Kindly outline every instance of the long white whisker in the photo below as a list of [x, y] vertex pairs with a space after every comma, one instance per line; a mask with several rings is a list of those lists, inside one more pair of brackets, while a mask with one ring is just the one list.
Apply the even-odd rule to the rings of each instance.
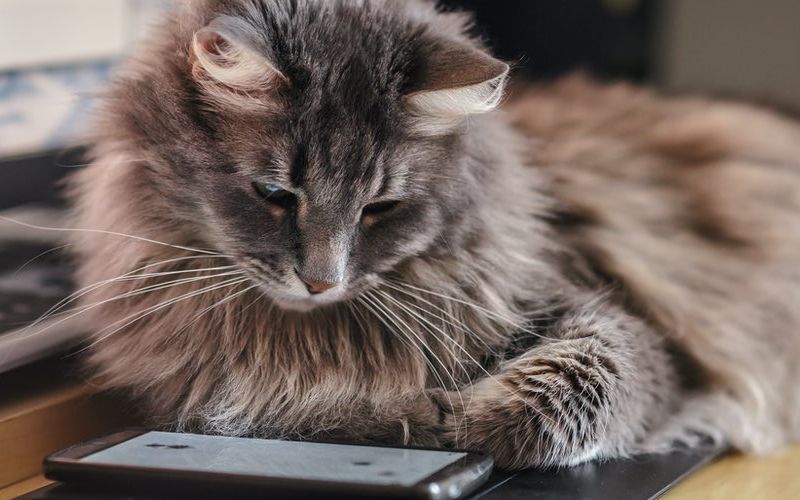
[[29, 265], [44, 256], [71, 246], [71, 244], [65, 244], [63, 245], [57, 246], [44, 251], [32, 258], [27, 261], [18, 268], [16, 270], [14, 273], [15, 276]]
[[[513, 390], [508, 387], [500, 382], [495, 375], [491, 373], [483, 367], [483, 365], [476, 360], [464, 349], [465, 354], [467, 354], [475, 364], [488, 378], [496, 383], [505, 390], [509, 392], [510, 394], [526, 404], [527, 405], [527, 400], [524, 396], [520, 396], [518, 391]], [[552, 419], [536, 408], [531, 408], [535, 411], [541, 416], [551, 421], [552, 423]], [[421, 291], [425, 291], [426, 290], [418, 289]], [[443, 299], [448, 297], [442, 296]]]
[[[482, 313], [486, 316], [496, 319], [496, 320], [520, 331], [546, 340], [548, 338], [536, 332], [517, 321], [507, 318], [496, 312], [485, 308], [475, 303], [452, 297], [428, 290], [413, 286], [407, 283], [396, 281], [391, 282], [384, 281], [385, 286], [389, 286], [392, 284], [397, 285], [428, 294], [472, 308]], [[417, 298], [418, 300], [423, 301], [423, 299], [405, 290], [404, 293]], [[444, 310], [429, 302], [427, 303], [445, 312]], [[399, 292], [403, 290], [392, 287]], [[448, 312], [447, 314], [452, 317]]]
[[[381, 308], [374, 304], [374, 300], [369, 300], [364, 295], [357, 297], [357, 300], [369, 310], [377, 318], [379, 322], [385, 326], [390, 333], [397, 333], [401, 334], [398, 338], [403, 344], [414, 350], [418, 351], [421, 355], [423, 360], [432, 372], [436, 371], [426, 353], [403, 331], [398, 331], [396, 326], [389, 325], [387, 317]], [[443, 380], [439, 379], [442, 389], [446, 391], [446, 387], [443, 383]]]
[[45, 231], [64, 232], [82, 232], [100, 234], [123, 237], [140, 241], [164, 246], [182, 250], [204, 254], [225, 257], [232, 257], [220, 253], [207, 250], [172, 244], [138, 236], [118, 232], [95, 229], [73, 228], [64, 228], [43, 226], [24, 222], [9, 218], [5, 216], [0, 216], [0, 220], [15, 224], [32, 229]]
[[[219, 258], [221, 258], [216, 256], [190, 256], [178, 258], [170, 259], [146, 265], [117, 277], [104, 280], [86, 286], [72, 293], [52, 306], [33, 322], [29, 326], [29, 328], [37, 325], [67, 305], [77, 300], [83, 296], [103, 286], [130, 278], [137, 277], [150, 277], [150, 274], [144, 275], [135, 275], [135, 273], [149, 268], [185, 260]], [[236, 266], [229, 266], [232, 268]]]
[[470, 307], [498, 320], [506, 323], [513, 327], [521, 328], [524, 325], [520, 325], [518, 322], [509, 319], [476, 303], [461, 299], [444, 295], [433, 291], [424, 289], [402, 282], [393, 282], [394, 284], [425, 293], [447, 300], [451, 301]]
[[[387, 328], [388, 331], [394, 333], [394, 328], [386, 322], [381, 313], [378, 311], [368, 302], [361, 296], [357, 296], [356, 299], [359, 303], [369, 310], [383, 326]], [[403, 336], [398, 339], [405, 345], [413, 350], [420, 350], [416, 345], [417, 344], [413, 344]]]
[[346, 302], [344, 306], [348, 309], [361, 330], [363, 332], [368, 331], [364, 323], [366, 321], [361, 311], [358, 307], [354, 307], [350, 302]]
[[[445, 348], [461, 369], [465, 375], [465, 379], [469, 380], [469, 373], [459, 358], [452, 349], [445, 341], [437, 336], [437, 332], [447, 338], [450, 342], [458, 347], [474, 361], [465, 348], [460, 345], [449, 335], [442, 329], [433, 324], [425, 318], [407, 307], [402, 302], [385, 292], [378, 290], [379, 293], [402, 309], [413, 318], [418, 321], [422, 321], [422, 326]], [[465, 408], [465, 404], [461, 390], [453, 375], [448, 373], [456, 391], [462, 408]], [[461, 427], [460, 422], [456, 427], [456, 437]], [[463, 420], [466, 429], [466, 419]]]
[[[41, 317], [29, 326], [29, 328], [35, 325], [45, 319], [50, 315], [54, 315], [58, 310], [106, 284], [148, 279], [152, 277], [162, 277], [165, 273], [155, 273], [151, 274], [130, 276], [126, 275], [102, 281], [86, 287], [77, 292], [73, 293], [70, 297], [63, 299], [58, 303], [52, 307]], [[207, 275], [195, 276], [162, 282], [133, 290], [126, 295], [140, 291], [151, 290], [162, 285], [186, 282], [196, 279], [205, 279], [211, 277], [224, 276], [230, 274], [226, 273], [218, 275]], [[237, 266], [230, 266], [225, 268], [215, 268], [199, 269], [195, 272], [202, 272], [208, 270], [220, 270], [233, 269]], [[244, 271], [230, 271], [230, 273], [238, 273], [244, 274]]]
[[[233, 273], [224, 273], [216, 275], [188, 278], [172, 282], [162, 283], [139, 289], [95, 303], [75, 308], [71, 314], [53, 323], [49, 324], [43, 329], [31, 333], [31, 335], [39, 335], [46, 331], [87, 311], [94, 309], [110, 302], [141, 294], [176, 286], [188, 283], [226, 276], [240, 276], [244, 272], [237, 272]], [[21, 331], [29, 330], [34, 325], [30, 325]]]
[[399, 333], [398, 340], [413, 350], [418, 352], [431, 374], [435, 377], [446, 397], [453, 413], [455, 413], [455, 408], [446, 385], [426, 353], [423, 350], [405, 331], [389, 324], [385, 318], [389, 318], [385, 314], [384, 310], [373, 304], [373, 302], [363, 295], [356, 298], [358, 301], [374, 314], [377, 319], [392, 333]]
[[402, 309], [413, 318], [422, 322], [421, 325], [430, 333], [432, 337], [436, 339], [460, 365], [467, 379], [470, 375], [457, 358], [455, 353], [449, 345], [439, 338], [437, 334], [443, 335], [453, 344], [465, 351], [465, 349], [461, 346], [449, 335], [442, 329], [435, 325], [427, 319], [408, 307], [408, 306], [390, 294], [380, 290], [376, 291]]
[[197, 290], [163, 302], [117, 321], [95, 333], [99, 334], [118, 324], [131, 318], [134, 318], [110, 332], [97, 337], [94, 341], [84, 348], [78, 351], [79, 352], [89, 349], [118, 332], [138, 321], [146, 317], [167, 307], [194, 297], [220, 289], [240, 284], [248, 281], [248, 278], [234, 278], [234, 279], [226, 281]]
[[[385, 286], [405, 295], [412, 297], [416, 300], [432, 307], [446, 316], [451, 319], [439, 318], [453, 327], [465, 331], [474, 339], [483, 344], [490, 352], [494, 353], [494, 348], [484, 339], [479, 335], [472, 331], [464, 322], [449, 311], [444, 308], [409, 291], [396, 286], [389, 282], [383, 282]], [[430, 312], [415, 304], [410, 305], [421, 311], [433, 314]]]
[[100, 302], [83, 306], [75, 309], [90, 307], [96, 305], [101, 305], [106, 303], [136, 296], [173, 287], [178, 285], [192, 283], [217, 278], [233, 276], [244, 276], [244, 271], [230, 271], [222, 273], [188, 277], [157, 283], [129, 291], [104, 300]]
[[[259, 286], [257, 283], [244, 289], [234, 293], [226, 297], [212, 305], [207, 307], [194, 316], [185, 326], [173, 333], [169, 334], [168, 340], [177, 336], [188, 328], [189, 326], [214, 309], [225, 304]], [[257, 301], [253, 301], [247, 308], [253, 305]]]
[[[391, 311], [376, 297], [370, 294], [370, 292], [366, 292], [362, 297], [366, 300], [371, 300], [381, 305], [380, 309], [389, 321], [391, 321], [399, 331], [404, 332], [403, 327], [395, 320], [399, 320], [405, 327], [408, 333], [411, 333], [421, 343], [417, 347], [426, 363], [429, 367], [432, 375], [435, 377], [442, 388], [450, 406], [455, 414], [455, 407], [446, 384], [441, 376], [422, 348], [424, 347], [428, 352], [439, 364], [442, 368], [450, 377], [454, 387], [457, 389], [458, 385], [447, 367], [431, 348], [425, 343], [423, 339], [416, 334], [411, 327], [395, 314]], [[405, 334], [409, 339], [411, 341], [407, 334]]]
[[[458, 385], [455, 380], [449, 372], [448, 368], [441, 359], [424, 340], [415, 332], [411, 326], [396, 313], [390, 309], [380, 300], [369, 292], [367, 292], [364, 298], [369, 298], [378, 303], [386, 316], [396, 327], [403, 329], [415, 337], [422, 347], [438, 362], [441, 367], [450, 377], [452, 382], [455, 387]], [[442, 388], [446, 390], [446, 386], [444, 384]]]

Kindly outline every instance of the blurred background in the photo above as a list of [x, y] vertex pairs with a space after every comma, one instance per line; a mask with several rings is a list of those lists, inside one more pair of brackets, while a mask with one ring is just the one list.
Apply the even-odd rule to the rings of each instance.
[[[464, 8], [476, 12], [479, 31], [501, 57], [517, 63], [517, 76], [549, 79], [580, 68], [606, 79], [628, 79], [668, 89], [695, 90], [754, 98], [800, 107], [800, 0], [442, 0], [447, 8]], [[102, 86], [116, 62], [120, 60], [161, 10], [169, 5], [170, 0], [0, 0], [0, 158], [49, 150], [80, 141], [87, 112], [91, 107], [91, 96]]]

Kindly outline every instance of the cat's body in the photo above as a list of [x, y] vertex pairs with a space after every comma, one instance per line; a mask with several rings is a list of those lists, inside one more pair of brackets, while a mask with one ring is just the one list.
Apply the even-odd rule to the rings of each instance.
[[[87, 304], [109, 301], [90, 309], [99, 331], [91, 360], [105, 386], [125, 389], [145, 404], [147, 418], [161, 425], [230, 434], [477, 447], [492, 453], [503, 467], [567, 464], [665, 447], [706, 433], [750, 450], [767, 450], [800, 436], [795, 360], [799, 359], [800, 233], [800, 127], [758, 109], [701, 100], [666, 99], [625, 87], [598, 87], [573, 79], [508, 102], [509, 118], [479, 114], [495, 107], [504, 70], [465, 35], [463, 16], [436, 14], [427, 2], [337, 2], [204, 2], [165, 26], [114, 86], [102, 116], [93, 163], [72, 181], [79, 227], [131, 235], [151, 241], [98, 232], [79, 232], [74, 240], [85, 286]], [[293, 193], [262, 202], [239, 188], [261, 174], [289, 168]], [[231, 54], [241, 40], [247, 57], [264, 47], [266, 60], [239, 66], [214, 60]], [[401, 203], [365, 194], [380, 184]], [[438, 71], [435, 64], [475, 62], [452, 71]], [[259, 256], [249, 251], [260, 244], [272, 249]], [[265, 288], [258, 272], [276, 284]]]

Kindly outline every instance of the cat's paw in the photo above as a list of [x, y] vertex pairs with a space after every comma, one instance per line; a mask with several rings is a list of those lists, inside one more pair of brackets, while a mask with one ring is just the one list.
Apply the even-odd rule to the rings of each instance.
[[533, 446], [538, 440], [538, 430], [531, 419], [527, 418], [525, 404], [516, 404], [503, 398], [492, 399], [488, 394], [465, 393], [437, 391], [432, 396], [440, 408], [442, 433], [441, 438], [444, 445], [449, 448], [477, 450], [489, 454], [494, 458], [496, 466], [501, 469], [512, 470], [528, 467], [538, 461], [534, 456], [542, 451]]
[[355, 401], [348, 405], [347, 419], [337, 419], [335, 425], [326, 425], [323, 430], [311, 429], [303, 434], [306, 439], [322, 441], [335, 441], [392, 446], [411, 446], [437, 448], [443, 446], [441, 418], [439, 406], [429, 397], [423, 393], [415, 396], [406, 396], [377, 403], [373, 401]]
[[379, 410], [375, 421], [371, 424], [367, 434], [377, 442], [390, 445], [438, 448], [444, 446], [443, 435], [443, 419], [439, 406], [433, 398], [426, 394], [421, 394], [417, 397], [405, 398], [388, 403]]
[[400, 418], [401, 438], [402, 444], [406, 446], [415, 446], [435, 448], [443, 447], [447, 444], [443, 438], [446, 434], [445, 419], [437, 399], [429, 394], [424, 394], [414, 400], [401, 405], [405, 407], [404, 415]]
[[428, 391], [428, 398], [435, 404], [437, 411], [438, 428], [440, 432], [440, 439], [443, 445], [450, 447], [456, 447], [463, 446], [463, 434], [464, 429], [467, 424], [467, 411], [470, 401], [469, 397], [457, 391], [446, 391], [439, 389], [432, 389]]
[[530, 358], [521, 361], [503, 373], [483, 380], [458, 392], [436, 392], [431, 395], [439, 406], [442, 414], [443, 439], [449, 447], [480, 450], [493, 456], [498, 467], [504, 469], [519, 469], [534, 466], [556, 466], [573, 465], [592, 459], [601, 451], [598, 437], [605, 425], [607, 399], [613, 388], [609, 385], [599, 385], [597, 374], [581, 379], [582, 374], [572, 365], [565, 368], [545, 358]]

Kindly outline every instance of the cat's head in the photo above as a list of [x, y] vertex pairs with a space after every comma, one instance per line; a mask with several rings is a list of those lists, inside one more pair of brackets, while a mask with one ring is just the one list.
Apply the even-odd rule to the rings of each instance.
[[[438, 13], [429, 3], [375, 0], [245, 0], [207, 2], [192, 12], [194, 27], [178, 39], [180, 60], [170, 66], [180, 90], [154, 88], [154, 92], [180, 93], [174, 104], [151, 112], [145, 126], [163, 129], [151, 139], [158, 154], [169, 166], [171, 189], [182, 193], [175, 197], [193, 210], [206, 243], [233, 257], [280, 307], [302, 310], [351, 298], [407, 258], [448, 247], [448, 238], [464, 229], [476, 199], [472, 193], [478, 181], [465, 140], [471, 117], [496, 108], [509, 67], [490, 56], [464, 34], [465, 16]], [[178, 117], [178, 128], [152, 122], [161, 112], [164, 123]]]

